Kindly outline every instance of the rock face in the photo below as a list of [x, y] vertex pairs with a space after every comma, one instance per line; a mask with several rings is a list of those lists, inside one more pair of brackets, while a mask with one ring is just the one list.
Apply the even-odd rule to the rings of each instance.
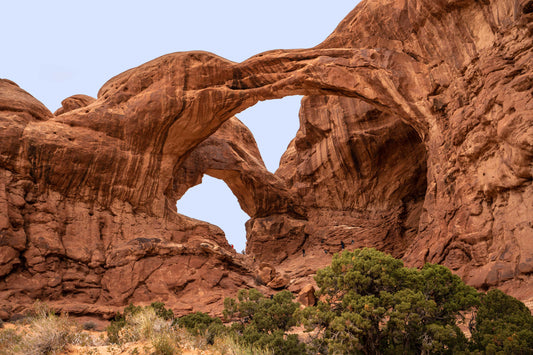
[[[457, 0], [377, 0], [360, 2], [327, 40], [313, 49], [269, 51], [237, 64], [203, 51], [169, 54], [114, 77], [102, 87], [96, 99], [79, 94], [63, 101], [63, 107], [54, 114], [11, 81], [0, 80], [0, 309], [4, 315], [19, 312], [38, 298], [48, 300], [54, 307], [71, 312], [110, 315], [127, 303], [160, 300], [182, 313], [194, 310], [219, 311], [223, 298], [243, 287], [261, 287], [264, 292], [283, 287], [300, 292], [317, 268], [326, 265], [334, 251], [372, 245], [417, 266], [430, 262], [445, 264], [477, 288], [499, 287], [523, 299], [533, 297], [533, 184], [533, 1], [489, 0], [481, 2]], [[247, 255], [235, 254], [218, 227], [177, 214], [176, 201], [192, 186], [199, 183], [204, 173], [225, 180], [251, 218], [247, 223]], [[296, 94], [305, 95], [300, 113], [300, 128], [274, 175], [265, 169], [253, 137], [234, 115], [259, 101]]]

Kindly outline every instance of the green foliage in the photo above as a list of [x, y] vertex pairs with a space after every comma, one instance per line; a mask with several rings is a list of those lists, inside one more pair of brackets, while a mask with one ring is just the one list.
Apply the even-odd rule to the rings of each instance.
[[253, 288], [249, 290], [240, 290], [238, 293], [238, 302], [233, 299], [227, 298], [224, 303], [225, 307], [224, 312], [225, 317], [231, 319], [235, 317], [248, 325], [252, 326], [260, 332], [272, 332], [276, 330], [286, 331], [297, 324], [296, 318], [292, 316], [299, 307], [298, 303], [292, 302], [293, 296], [290, 292], [286, 290], [278, 293], [271, 298], [266, 298]]
[[170, 309], [166, 309], [164, 303], [160, 302], [152, 302], [149, 307], [153, 308], [155, 311], [156, 315], [165, 320], [173, 320], [174, 318], [174, 314], [172, 310]]
[[[174, 320], [173, 311], [165, 308], [163, 303], [155, 302], [146, 307], [130, 305], [118, 314], [107, 329], [109, 341], [118, 344], [141, 340], [151, 341], [154, 354], [179, 354], [185, 346], [213, 350], [221, 353], [250, 354], [262, 353], [292, 355], [311, 353], [356, 354], [533, 354], [533, 316], [523, 303], [497, 290], [480, 295], [443, 266], [427, 264], [421, 270], [406, 268], [401, 261], [373, 249], [363, 249], [334, 256], [330, 266], [318, 271], [316, 277], [319, 300], [318, 305], [301, 310], [288, 290], [266, 298], [256, 289], [238, 291], [236, 299], [228, 298], [224, 301], [224, 318], [232, 323], [231, 327], [225, 327], [221, 320], [200, 311]], [[80, 333], [82, 326], [74, 324], [65, 316], [58, 316], [45, 304], [37, 302], [22, 331], [0, 328], [0, 355], [17, 353], [44, 354], [61, 351], [69, 344], [82, 345], [91, 341]], [[312, 333], [308, 336], [314, 339], [313, 348], [300, 342], [297, 335], [288, 332], [302, 322]], [[472, 337], [468, 340], [458, 326], [468, 311], [475, 315], [470, 324]], [[93, 328], [95, 324], [85, 323], [83, 328]]]
[[254, 345], [260, 348], [272, 350], [271, 351], [275, 354], [298, 355], [306, 353], [306, 346], [298, 340], [297, 335], [291, 334], [287, 334], [282, 330], [277, 330], [266, 333], [258, 331], [254, 326], [248, 326], [238, 333], [243, 338], [240, 338], [243, 343]]
[[122, 315], [118, 314], [119, 318], [121, 316], [125, 318], [125, 317], [134, 315], [142, 311], [144, 307], [140, 306], [136, 306], [131, 303], [124, 309], [124, 311]]
[[483, 351], [487, 354], [529, 354], [533, 353], [533, 318], [530, 311], [523, 303], [512, 297], [498, 290], [491, 290], [481, 298], [481, 302], [474, 321], [474, 325], [472, 333], [473, 349]]
[[126, 324], [126, 317], [134, 315], [142, 310], [142, 306], [136, 306], [130, 303], [125, 309], [123, 313], [117, 313], [112, 320], [110, 324], [106, 329], [108, 339], [110, 343], [116, 344], [120, 344], [120, 333], [121, 329], [123, 329]]
[[123, 329], [126, 324], [126, 320], [122, 314], [117, 314], [113, 319], [110, 324], [106, 329], [108, 340], [110, 343], [115, 344], [119, 344], [120, 340], [120, 330]]
[[224, 315], [226, 319], [235, 321], [230, 329], [239, 336], [239, 340], [245, 344], [252, 344], [260, 347], [269, 349], [275, 354], [303, 354], [306, 350], [305, 345], [299, 341], [296, 335], [291, 335], [285, 334], [289, 329], [297, 324], [296, 311], [299, 307], [298, 303], [293, 302], [293, 295], [288, 291], [282, 291], [275, 295], [271, 298], [265, 297], [258, 291], [254, 289], [248, 290], [240, 290], [237, 296], [237, 300], [229, 298], [224, 301]]
[[222, 323], [221, 319], [211, 317], [206, 313], [201, 312], [197, 312], [178, 318], [176, 321], [177, 325], [186, 329], [193, 335], [197, 336], [200, 335], [205, 335], [208, 344], [213, 344], [215, 337], [224, 334], [226, 331], [226, 327]]
[[190, 333], [194, 335], [198, 335], [203, 333], [210, 327], [214, 325], [222, 325], [222, 321], [218, 318], [214, 318], [210, 316], [206, 313], [200, 312], [196, 312], [184, 316], [177, 319], [176, 322], [179, 326], [187, 329]]
[[466, 348], [466, 338], [456, 325], [456, 319], [460, 311], [466, 311], [478, 303], [477, 291], [466, 285], [446, 268], [438, 265], [427, 265], [421, 270], [405, 268], [402, 262], [376, 250], [366, 248], [335, 255], [330, 266], [318, 271], [316, 278], [319, 289], [318, 294], [321, 300], [316, 307], [310, 307], [301, 313], [305, 324], [309, 329], [318, 328], [321, 336], [316, 343], [316, 349], [321, 352], [342, 353], [391, 353], [451, 353]]

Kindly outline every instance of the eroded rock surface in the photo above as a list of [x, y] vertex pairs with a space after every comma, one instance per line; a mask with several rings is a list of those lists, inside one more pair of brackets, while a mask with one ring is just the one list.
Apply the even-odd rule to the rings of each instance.
[[[163, 56], [110, 79], [94, 99], [80, 94], [67, 99], [55, 115], [14, 83], [0, 79], [0, 310], [4, 315], [19, 312], [39, 297], [68, 312], [109, 315], [126, 304], [161, 300], [182, 314], [192, 310], [219, 311], [223, 299], [242, 287], [260, 287], [266, 292], [283, 286], [297, 292], [309, 287], [309, 276], [329, 262], [332, 252], [370, 245], [404, 258], [411, 266], [433, 261], [450, 267], [470, 284], [480, 288], [499, 287], [524, 300], [533, 296], [533, 186], [533, 17], [531, 1], [377, 0], [361, 2], [326, 41], [313, 49], [269, 51], [237, 64], [206, 52], [175, 53]], [[236, 254], [229, 246], [220, 228], [177, 214], [176, 201], [192, 186], [200, 182], [203, 173], [225, 180], [251, 218], [247, 223], [247, 255]], [[300, 113], [300, 128], [274, 175], [265, 169], [251, 133], [234, 116], [259, 101], [296, 94], [305, 95]]]

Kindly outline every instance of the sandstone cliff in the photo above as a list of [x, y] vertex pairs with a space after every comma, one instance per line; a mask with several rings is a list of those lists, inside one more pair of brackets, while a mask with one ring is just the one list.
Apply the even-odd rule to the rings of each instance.
[[[75, 313], [110, 314], [128, 302], [164, 301], [180, 313], [195, 310], [219, 311], [223, 296], [232, 295], [237, 288], [269, 284], [263, 289], [287, 287], [297, 292], [316, 269], [326, 264], [332, 253], [344, 247], [374, 246], [404, 259], [410, 266], [430, 262], [446, 264], [469, 283], [480, 288], [499, 287], [523, 299], [533, 297], [533, 184], [533, 2], [521, 0], [477, 1], [452, 0], [378, 0], [361, 2], [323, 43], [313, 49], [269, 51], [237, 64], [206, 52], [175, 53], [163, 56], [112, 78], [101, 89], [96, 99], [79, 94], [67, 99], [55, 114], [9, 80], [0, 80], [0, 317], [19, 311], [38, 298], [51, 301], [56, 307]], [[220, 228], [177, 214], [176, 201], [192, 186], [200, 182], [203, 173], [225, 180], [251, 218], [247, 223], [247, 256], [232, 252]], [[300, 112], [300, 130], [284, 155], [279, 170], [273, 175], [265, 169], [251, 133], [234, 116], [259, 101], [297, 94], [305, 95]]]

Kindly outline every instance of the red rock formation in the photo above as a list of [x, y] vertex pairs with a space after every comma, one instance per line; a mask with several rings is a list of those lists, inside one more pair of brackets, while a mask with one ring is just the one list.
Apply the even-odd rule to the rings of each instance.
[[237, 118], [233, 117], [220, 126], [218, 130], [194, 149], [180, 167], [174, 178], [177, 199], [181, 198], [188, 189], [200, 183], [204, 173], [222, 180], [229, 186], [237, 198], [243, 211], [252, 217], [258, 217], [275, 213], [287, 213], [298, 214], [297, 209], [292, 197], [287, 190], [285, 182], [267, 170], [262, 159], [252, 134]]
[[[305, 218], [295, 218], [277, 214], [262, 218], [256, 218], [248, 223], [249, 251], [278, 262], [304, 248], [309, 253], [315, 251], [324, 256], [324, 249], [329, 254], [342, 250], [341, 242], [349, 249], [364, 246], [373, 246], [399, 257], [403, 256], [405, 249], [416, 235], [426, 186], [426, 151], [416, 131], [398, 119], [356, 99], [334, 96], [310, 96], [303, 99], [300, 115], [301, 127], [282, 159], [280, 167], [276, 174], [287, 183], [289, 189], [306, 212]], [[271, 244], [272, 236], [278, 236], [274, 249]]]
[[[258, 269], [251, 258], [233, 253], [219, 228], [177, 214], [176, 201], [206, 173], [225, 180], [252, 219], [247, 224], [249, 254], [272, 265], [270, 285], [299, 291], [307, 282], [305, 278], [327, 262], [331, 253], [347, 247], [374, 246], [404, 258], [411, 266], [431, 262], [444, 263], [477, 288], [498, 286], [524, 299], [533, 296], [532, 191], [533, 124], [532, 71], [533, 6], [531, 1], [379, 0], [361, 2], [326, 41], [313, 49], [266, 52], [237, 64], [203, 51], [169, 54], [118, 75], [103, 86], [96, 100], [78, 95], [67, 99], [55, 115], [11, 81], [0, 82], [0, 315], [19, 311], [37, 298], [49, 300], [56, 307], [75, 313], [110, 314], [128, 302], [148, 302], [158, 299], [183, 312], [194, 309], [218, 311], [224, 296], [233, 294], [237, 288], [257, 285]], [[301, 102], [300, 129], [275, 175], [265, 170], [251, 134], [232, 116], [259, 101], [295, 94], [310, 95]]]
[[316, 303], [315, 288], [311, 285], [306, 285], [301, 291], [298, 295], [297, 300], [300, 304], [307, 307], [308, 306], [314, 306]]
[[[496, 286], [524, 299], [532, 296], [531, 276], [533, 256], [531, 248], [533, 199], [531, 194], [533, 118], [532, 81], [532, 2], [482, 2], [442, 1], [434, 3], [415, 1], [376, 1], [362, 3], [342, 22], [334, 33], [317, 48], [389, 48], [409, 55], [426, 69], [412, 75], [415, 82], [420, 75], [430, 80], [430, 90], [422, 85], [413, 92], [426, 97], [430, 112], [423, 111], [424, 118], [416, 123], [377, 105], [367, 108], [346, 108], [361, 106], [356, 99], [311, 97], [305, 99], [300, 113], [301, 129], [286, 154], [276, 175], [287, 181], [292, 190], [311, 211], [299, 235], [308, 253], [318, 238], [325, 238], [323, 250], [339, 250], [339, 238], [347, 245], [375, 246], [405, 259], [410, 265], [421, 265], [425, 262], [444, 263], [475, 287], [484, 288]], [[365, 131], [351, 122], [380, 125], [376, 114], [384, 117], [383, 145], [375, 132], [365, 140]], [[275, 235], [280, 228], [267, 226], [251, 230], [249, 237]], [[265, 253], [263, 236], [251, 246]], [[394, 116], [411, 127], [399, 128], [393, 126]], [[294, 245], [295, 237], [282, 239], [286, 246]], [[295, 262], [287, 261], [287, 270], [295, 270]], [[322, 260], [316, 257], [310, 263], [319, 266]], [[427, 181], [423, 176], [427, 164]], [[349, 127], [344, 133], [341, 125]], [[331, 105], [328, 100], [339, 101]]]
[[62, 101], [62, 107], [57, 110], [53, 114], [57, 116], [62, 114], [79, 108], [84, 107], [92, 103], [97, 100], [92, 97], [85, 95], [78, 94], [67, 98]]

